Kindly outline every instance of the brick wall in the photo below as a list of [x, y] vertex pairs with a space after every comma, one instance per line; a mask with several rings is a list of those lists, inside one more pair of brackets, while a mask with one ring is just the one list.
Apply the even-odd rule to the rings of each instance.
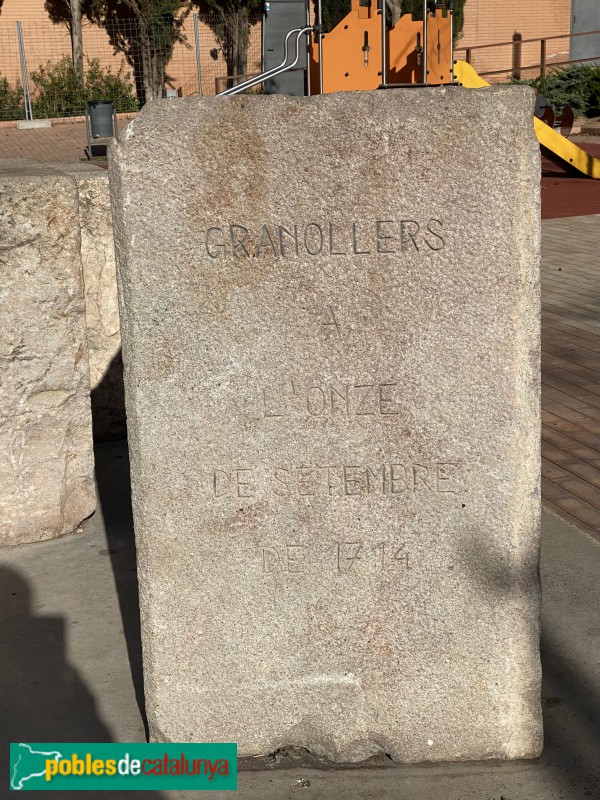
[[[523, 39], [529, 39], [562, 34], [568, 34], [570, 30], [571, 0], [504, 0], [500, 3], [495, 0], [467, 0], [465, 7], [465, 23], [462, 36], [457, 47], [471, 46], [510, 41], [515, 33], [521, 34]], [[511, 68], [512, 64], [512, 45], [492, 48], [473, 52], [472, 64], [480, 72]], [[558, 61], [567, 60], [569, 55], [569, 42], [567, 38], [548, 41], [547, 46], [548, 61]], [[522, 44], [522, 65], [537, 64], [540, 59], [540, 43]], [[456, 57], [463, 58], [465, 53], [459, 50]]]
[[[30, 74], [48, 61], [56, 62], [66, 55], [71, 55], [71, 40], [66, 26], [52, 24], [44, 7], [45, 0], [4, 0], [0, 13], [0, 77], [6, 77], [12, 87], [20, 81], [20, 68], [16, 21], [21, 20], [27, 63]], [[181, 91], [184, 96], [198, 93], [198, 85], [194, 38], [193, 17], [189, 14], [183, 28], [188, 43], [175, 45], [172, 57], [167, 67], [168, 84]], [[123, 54], [114, 50], [104, 29], [83, 19], [83, 50], [85, 59], [98, 59], [103, 68], [109, 67], [115, 74], [122, 65], [126, 73], [132, 74], [131, 67], [126, 64]], [[211, 28], [200, 19], [199, 33], [202, 73], [202, 87], [205, 94], [215, 94], [215, 78], [227, 75], [226, 63], [218, 50], [218, 43]], [[248, 50], [248, 73], [259, 73], [261, 68], [261, 35], [260, 24], [251, 28]]]

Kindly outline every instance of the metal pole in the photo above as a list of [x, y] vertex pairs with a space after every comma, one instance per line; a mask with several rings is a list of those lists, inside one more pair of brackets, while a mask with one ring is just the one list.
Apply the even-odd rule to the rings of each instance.
[[24, 100], [25, 116], [26, 120], [32, 120], [33, 118], [30, 92], [24, 45], [21, 21], [16, 21], [19, 49], [21, 73]]
[[[280, 65], [260, 74], [226, 90], [218, 93], [218, 96], [227, 96], [237, 94], [262, 82], [294, 68], [300, 59], [300, 37], [313, 29], [310, 27], [292, 29], [288, 32], [284, 41], [284, 58]], [[293, 34], [297, 34], [295, 42], [295, 54], [294, 59], [291, 63], [287, 63], [289, 58], [288, 47], [289, 40]]]
[[[310, 32], [306, 35], [306, 50], [307, 62], [306, 69], [307, 91], [307, 96], [311, 96], [311, 66], [312, 44], [312, 40]], [[308, 0], [306, 2], [306, 19], [305, 23], [306, 27], [310, 27], [310, 8]]]
[[512, 59], [513, 63], [512, 70], [512, 76], [519, 81], [521, 79], [522, 47], [522, 34], [515, 32], [513, 36]]
[[264, 2], [262, 7], [261, 24], [261, 72], [265, 72], [265, 30], [268, 10], [270, 10], [270, 6], [269, 2]]
[[453, 36], [454, 22], [454, 12], [453, 3], [449, 4], [449, 8], [448, 12], [450, 15], [450, 82], [454, 83], [455, 78], [454, 73], [454, 40]]
[[319, 67], [319, 94], [323, 94], [323, 54], [322, 41], [323, 37], [322, 26], [322, 0], [317, 0], [317, 9], [318, 21], [317, 25], [319, 30], [318, 37]]
[[86, 152], [88, 160], [91, 160], [92, 156], [91, 142], [90, 135], [89, 113], [89, 109], [86, 105], [85, 114], [86, 131], [87, 147]]
[[547, 56], [546, 39], [541, 39], [540, 44], [540, 75], [545, 78], [546, 72], [546, 62]]
[[387, 41], [386, 18], [386, 9], [385, 0], [381, 0], [381, 57], [382, 61], [381, 76], [382, 80], [381, 82], [382, 86], [387, 86]]
[[427, 0], [423, 0], [423, 83], [426, 84], [428, 83], [427, 74], [428, 74], [427, 65], [427, 51], [428, 47], [427, 30], [427, 24], [428, 4]]
[[198, 94], [202, 96], [201, 64], [200, 57], [199, 32], [198, 17], [198, 13], [193, 13], [193, 21], [195, 45], [197, 75], [198, 87]]
[[380, 0], [381, 4], [381, 86], [387, 86], [387, 26], [385, 23], [385, 0]]

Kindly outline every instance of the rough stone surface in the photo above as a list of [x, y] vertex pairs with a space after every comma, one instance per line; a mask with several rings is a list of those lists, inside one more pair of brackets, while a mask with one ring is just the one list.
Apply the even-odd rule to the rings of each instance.
[[77, 182], [82, 265], [85, 293], [86, 318], [90, 376], [93, 434], [96, 441], [107, 441], [125, 438], [127, 433], [124, 400], [123, 374], [113, 234], [107, 171], [91, 164], [83, 162], [78, 164], [51, 163], [52, 168], [73, 177]]
[[124, 438], [126, 431], [120, 333], [113, 234], [107, 173], [98, 171], [93, 174], [77, 174], [81, 236], [81, 254], [85, 291], [86, 314], [93, 416], [94, 438], [99, 441]]
[[541, 747], [540, 674], [538, 653], [539, 401], [538, 285], [539, 153], [532, 126], [533, 99], [529, 89], [515, 87], [478, 90], [445, 89], [343, 94], [315, 98], [257, 97], [195, 99], [149, 104], [113, 149], [111, 169], [140, 588], [147, 711], [154, 740], [238, 741], [240, 755], [264, 754], [292, 744], [336, 760], [357, 761], [382, 750], [405, 762], [532, 757]]
[[0, 330], [0, 545], [14, 545], [54, 538], [72, 531], [95, 510], [95, 495], [83, 286], [81, 270], [77, 191], [74, 179], [41, 165], [0, 163], [0, 292], [2, 299], [2, 323]]

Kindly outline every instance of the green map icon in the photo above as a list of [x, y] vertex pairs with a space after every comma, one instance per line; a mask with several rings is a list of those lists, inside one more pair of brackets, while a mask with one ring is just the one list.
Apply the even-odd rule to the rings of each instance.
[[11, 745], [11, 758], [12, 766], [10, 778], [10, 789], [15, 790], [32, 789], [39, 788], [39, 783], [45, 783], [46, 763], [48, 759], [57, 760], [63, 756], [59, 751], [48, 751], [34, 750], [29, 744], [20, 743]]
[[68, 743], [52, 742], [10, 743], [10, 790], [48, 790], [61, 793], [71, 790], [153, 790], [157, 789], [192, 790], [235, 790], [237, 786], [237, 745], [233, 743]]

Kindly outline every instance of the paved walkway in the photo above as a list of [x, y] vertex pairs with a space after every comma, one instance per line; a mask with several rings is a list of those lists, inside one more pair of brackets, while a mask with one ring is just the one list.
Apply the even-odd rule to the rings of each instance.
[[[543, 157], [542, 164], [541, 194], [542, 198], [542, 218], [547, 219], [594, 214], [600, 214], [600, 181], [588, 179], [575, 175], [571, 175]], [[575, 136], [571, 139], [580, 147], [594, 157], [600, 157], [600, 137], [594, 136]]]
[[[87, 161], [84, 150], [87, 144], [85, 122], [57, 123], [52, 128], [25, 130], [19, 130], [15, 128], [0, 128], [0, 158], [27, 158], [31, 160], [43, 162], [75, 162], [79, 160]], [[119, 120], [119, 129], [128, 125], [128, 120]]]
[[543, 224], [542, 247], [542, 490], [545, 506], [600, 539], [600, 215], [545, 220]]

